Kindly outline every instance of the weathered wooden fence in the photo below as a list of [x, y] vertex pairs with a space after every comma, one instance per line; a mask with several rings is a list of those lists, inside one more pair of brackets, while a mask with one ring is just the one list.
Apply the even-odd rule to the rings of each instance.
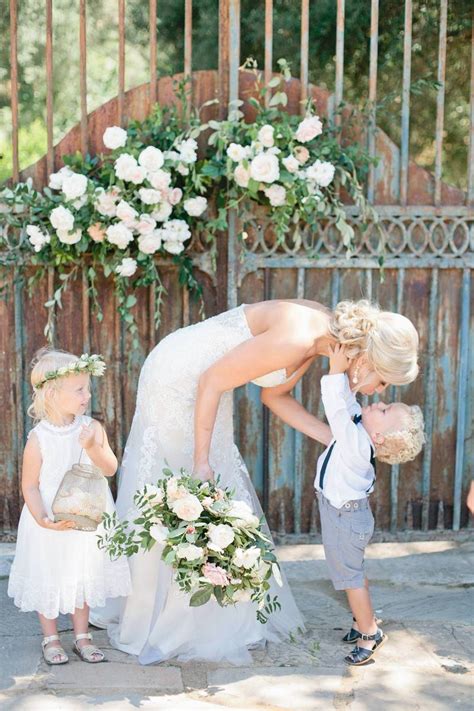
[[[423, 453], [415, 462], [398, 467], [380, 466], [374, 509], [378, 529], [395, 532], [405, 529], [458, 529], [469, 524], [464, 495], [472, 473], [473, 412], [468, 390], [472, 381], [472, 320], [470, 274], [473, 264], [474, 204], [474, 40], [470, 72], [471, 112], [467, 195], [443, 183], [442, 162], [446, 57], [447, 0], [440, 1], [438, 91], [435, 140], [436, 159], [434, 176], [409, 161], [412, 1], [405, 0], [405, 15], [401, 142], [399, 149], [376, 126], [375, 107], [368, 125], [366, 137], [371, 154], [381, 156], [378, 166], [370, 171], [366, 193], [379, 212], [386, 241], [384, 279], [378, 267], [377, 239], [372, 228], [362, 232], [357, 214], [351, 213], [358, 244], [353, 258], [347, 259], [331, 222], [277, 247], [264, 216], [257, 215], [244, 243], [237, 240], [238, 227], [235, 214], [231, 216], [229, 232], [220, 237], [217, 270], [213, 271], [207, 250], [195, 239], [195, 260], [203, 287], [207, 316], [239, 303], [271, 298], [310, 298], [331, 305], [344, 298], [372, 298], [388, 309], [402, 312], [413, 320], [421, 337], [421, 376], [410, 386], [388, 394], [424, 408], [428, 440]], [[89, 299], [80, 276], [71, 287], [57, 316], [55, 343], [74, 352], [102, 352], [110, 366], [104, 380], [93, 388], [92, 413], [106, 422], [117, 453], [121, 454], [131, 421], [139, 369], [147, 352], [167, 333], [198, 318], [198, 310], [178, 285], [173, 267], [162, 266], [163, 280], [168, 292], [159, 329], [155, 332], [152, 300], [145, 290], [137, 294], [136, 312], [140, 334], [140, 351], [132, 354], [109, 287], [103, 282], [99, 292], [105, 320], [99, 324], [91, 317]], [[174, 101], [172, 77], [157, 79], [156, 0], [150, 0], [150, 82], [125, 92], [125, 0], [118, 0], [118, 96], [88, 115], [86, 57], [86, 1], [80, 0], [80, 123], [53, 147], [52, 58], [52, 0], [46, 0], [47, 26], [46, 51], [48, 151], [44, 159], [20, 174], [18, 160], [17, 2], [11, 0], [11, 100], [13, 123], [13, 180], [32, 176], [37, 186], [45, 185], [49, 173], [61, 164], [61, 155], [79, 149], [93, 153], [100, 149], [103, 130], [109, 125], [145, 118], [154, 102], [167, 103]], [[236, 393], [236, 436], [273, 529], [283, 533], [319, 533], [312, 484], [319, 446], [283, 425], [262, 407], [256, 386], [249, 385]], [[29, 426], [26, 411], [29, 399], [28, 364], [35, 350], [44, 343], [43, 330], [46, 317], [42, 305], [54, 288], [55, 275], [52, 271], [31, 300], [12, 272], [13, 299], [0, 306], [1, 331], [0, 436], [0, 528], [15, 528], [20, 509], [19, 478], [22, 445]], [[207, 118], [224, 115], [229, 101], [249, 96], [251, 76], [240, 69], [240, 0], [219, 0], [219, 65], [217, 71], [192, 72], [192, 0], [185, 0], [185, 40], [184, 77], [190, 77], [193, 101], [197, 106], [218, 95], [221, 105], [206, 107]], [[337, 28], [335, 89], [333, 94], [308, 84], [308, 55], [309, 0], [301, 0], [301, 76], [287, 83], [288, 111], [299, 113], [302, 99], [313, 95], [320, 113], [339, 120], [335, 108], [343, 101], [344, 64], [344, 0], [337, 0]], [[311, 411], [322, 415], [318, 386], [323, 367], [317, 363], [296, 388], [296, 396]], [[371, 0], [369, 100], [375, 106], [377, 91], [378, 0]], [[272, 0], [265, 0], [265, 81], [272, 77]]]

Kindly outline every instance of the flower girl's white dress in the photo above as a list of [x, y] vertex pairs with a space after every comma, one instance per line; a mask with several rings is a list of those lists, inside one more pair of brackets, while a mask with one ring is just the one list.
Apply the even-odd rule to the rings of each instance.
[[[8, 594], [22, 611], [36, 611], [51, 619], [56, 618], [59, 613], [72, 613], [86, 603], [91, 607], [103, 606], [108, 598], [128, 595], [131, 589], [129, 567], [126, 558], [111, 562], [107, 554], [98, 548], [96, 532], [73, 530], [57, 531], [41, 527], [35, 520], [25, 503], [20, 518], [15, 556], [9, 579]], [[55, 495], [66, 471], [79, 461], [81, 450], [78, 438], [82, 424], [89, 424], [92, 419], [86, 416], [79, 416], [70, 425], [56, 426], [44, 420], [40, 421], [32, 430], [38, 439], [42, 458], [39, 482], [39, 489], [47, 514], [53, 519], [51, 508]], [[114, 509], [113, 500], [109, 489], [107, 496], [107, 511], [111, 513]], [[92, 463], [84, 450], [81, 457], [81, 463]]]
[[[281, 611], [272, 614], [265, 625], [257, 621], [255, 604], [250, 602], [221, 608], [214, 599], [200, 607], [189, 607], [189, 596], [180, 592], [172, 577], [172, 568], [160, 560], [162, 546], [156, 545], [148, 552], [130, 557], [133, 591], [126, 601], [113, 605], [114, 601], [92, 618], [97, 623], [107, 624], [111, 641], [119, 649], [138, 656], [144, 664], [176, 657], [182, 660], [192, 659], [227, 660], [237, 663], [249, 663], [251, 659], [248, 648], [268, 640], [277, 641], [304, 624], [287, 583], [280, 589], [272, 579], [271, 594], [279, 597]], [[162, 470], [167, 465], [177, 472], [182, 467], [192, 471], [193, 449], [194, 408], [199, 377], [210, 365], [230, 350], [252, 337], [242, 305], [210, 319], [174, 332], [160, 342], [146, 359], [140, 375], [136, 410], [121, 469], [117, 507], [118, 517], [130, 519], [134, 516], [133, 495], [137, 489], [162, 477]], [[234, 489], [236, 497], [248, 503], [257, 515], [262, 516], [262, 510], [244, 463], [234, 442], [232, 392], [227, 392], [221, 398], [210, 449], [210, 463], [216, 473], [220, 475], [222, 485]], [[279, 371], [270, 375], [270, 380], [260, 379], [258, 384], [275, 385], [285, 379], [285, 372]]]

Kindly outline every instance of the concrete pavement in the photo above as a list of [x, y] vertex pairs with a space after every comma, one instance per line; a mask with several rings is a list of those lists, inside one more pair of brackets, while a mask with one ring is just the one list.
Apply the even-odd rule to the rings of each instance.
[[[424, 542], [376, 543], [368, 547], [367, 565], [375, 606], [390, 639], [369, 666], [349, 669], [342, 660], [349, 647], [339, 641], [350, 622], [344, 594], [335, 592], [329, 582], [321, 545], [297, 545], [280, 547], [279, 555], [299, 605], [307, 621], [308, 629], [304, 636], [254, 652], [252, 667], [234, 667], [227, 664], [171, 663], [141, 667], [134, 658], [110, 648], [104, 631], [94, 631], [94, 638], [107, 654], [110, 663], [96, 666], [84, 664], [72, 653], [68, 665], [50, 668], [42, 660], [40, 646], [41, 634], [36, 615], [18, 612], [6, 595], [7, 576], [15, 544], [0, 544], [1, 629], [0, 634], [1, 673], [0, 709], [20, 711], [75, 711], [98, 708], [108, 711], [135, 709], [166, 711], [213, 711], [219, 709], [259, 711], [345, 709], [352, 711], [423, 710], [435, 711], [470, 710], [474, 708], [473, 670], [474, 604], [474, 540], [467, 535], [454, 540]], [[68, 618], [61, 618], [62, 639], [67, 651], [71, 649], [72, 635]]]

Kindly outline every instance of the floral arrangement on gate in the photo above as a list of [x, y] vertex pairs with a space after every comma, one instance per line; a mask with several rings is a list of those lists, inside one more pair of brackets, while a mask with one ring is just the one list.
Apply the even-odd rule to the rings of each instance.
[[[157, 307], [155, 313], [158, 321], [164, 292], [155, 257], [169, 258], [178, 265], [180, 282], [192, 291], [200, 293], [200, 287], [193, 275], [192, 261], [186, 252], [194, 231], [204, 230], [211, 241], [216, 222], [209, 213], [207, 192], [212, 179], [202, 171], [207, 160], [198, 158], [197, 138], [203, 129], [196, 114], [185, 117], [179, 107], [157, 107], [144, 122], [131, 122], [127, 130], [111, 125], [103, 135], [103, 144], [109, 152], [84, 158], [79, 154], [64, 157], [65, 166], [49, 176], [49, 185], [41, 191], [33, 190], [31, 180], [0, 191], [0, 217], [4, 225], [0, 230], [3, 265], [19, 264], [22, 260], [38, 267], [30, 286], [40, 279], [48, 267], [54, 267], [60, 278], [53, 295], [45, 305], [51, 310], [61, 305], [61, 297], [70, 280], [77, 277], [79, 267], [87, 260], [87, 277], [92, 303], [99, 320], [103, 317], [97, 297], [96, 280], [99, 272], [113, 279], [119, 312], [135, 339], [137, 330], [131, 310], [136, 302], [135, 292], [138, 287], [153, 285]], [[46, 331], [50, 336], [52, 321], [50, 317]]]
[[170, 469], [163, 469], [163, 479], [136, 492], [134, 502], [139, 515], [131, 524], [127, 521], [119, 521], [116, 514], [104, 514], [101, 534], [98, 539], [99, 547], [106, 550], [112, 559], [122, 555], [131, 556], [141, 550], [148, 551], [157, 543], [163, 546], [161, 558], [174, 569], [174, 578], [180, 590], [189, 595], [189, 606], [201, 606], [213, 598], [222, 606], [252, 601], [257, 604], [257, 619], [262, 623], [266, 623], [270, 614], [281, 607], [276, 595], [272, 599], [268, 592], [270, 586], [269, 579], [273, 575], [278, 585], [282, 584], [279, 566], [270, 539], [263, 533], [261, 522], [245, 502], [235, 499], [232, 491], [218, 487], [218, 483], [203, 482], [190, 476], [182, 469], [176, 477]]
[[[256, 119], [248, 124], [240, 108], [244, 102], [238, 100], [226, 120], [208, 122], [213, 131], [207, 142], [216, 149], [203, 171], [213, 177], [225, 176], [228, 183], [227, 208], [236, 208], [244, 230], [245, 223], [255, 218], [255, 202], [267, 208], [268, 220], [273, 226], [278, 241], [282, 242], [290, 229], [295, 243], [300, 239], [299, 225], [305, 223], [315, 230], [322, 220], [334, 217], [344, 245], [350, 250], [355, 233], [347, 220], [340, 194], [341, 187], [359, 208], [364, 220], [377, 222], [377, 215], [365, 199], [363, 191], [363, 180], [372, 161], [365, 149], [358, 143], [345, 144], [341, 139], [340, 130], [321, 120], [316, 114], [313, 99], [308, 100], [304, 117], [289, 114], [285, 109], [288, 98], [283, 86], [291, 77], [288, 63], [282, 59], [278, 61], [282, 72], [262, 88], [255, 60], [248, 60], [245, 66], [255, 73], [255, 95], [246, 99], [256, 112]], [[265, 97], [275, 89], [266, 107]]]
[[[290, 231], [295, 247], [299, 247], [303, 223], [315, 231], [320, 223], [332, 218], [349, 253], [355, 233], [346, 218], [341, 191], [359, 208], [363, 219], [361, 230], [369, 220], [377, 223], [377, 215], [364, 198], [362, 182], [372, 161], [360, 143], [342, 140], [341, 129], [317, 117], [313, 100], [308, 100], [304, 117], [288, 114], [285, 108], [288, 99], [283, 86], [291, 77], [287, 61], [279, 60], [281, 73], [262, 88], [255, 63], [251, 59], [244, 65], [255, 73], [256, 92], [247, 100], [257, 114], [254, 121], [247, 123], [238, 100], [225, 120], [201, 122], [200, 111], [188, 112], [184, 84], [178, 85], [178, 104], [173, 107], [156, 107], [144, 122], [131, 122], [126, 130], [112, 125], [104, 132], [103, 143], [108, 152], [92, 157], [78, 154], [63, 157], [64, 167], [49, 176], [49, 186], [40, 191], [34, 190], [30, 180], [0, 191], [0, 267], [32, 265], [38, 268], [28, 282], [31, 289], [52, 266], [57, 277], [52, 295], [45, 305], [50, 310], [45, 335], [52, 338], [55, 308], [61, 305], [62, 294], [84, 263], [92, 306], [100, 321], [102, 315], [96, 283], [99, 273], [113, 280], [120, 314], [132, 336], [132, 348], [139, 345], [133, 309], [138, 287], [154, 287], [156, 326], [160, 317], [160, 308], [166, 293], [160, 279], [156, 256], [171, 260], [178, 265], [180, 283], [197, 295], [202, 289], [194, 276], [192, 258], [188, 251], [193, 233], [201, 232], [211, 244], [211, 258], [215, 258], [217, 233], [226, 229], [229, 210], [236, 210], [242, 226], [241, 236], [245, 238], [245, 225], [255, 218], [255, 208], [263, 205], [280, 243]], [[207, 143], [199, 157], [197, 139], [205, 130]], [[274, 92], [267, 103], [268, 92]]]

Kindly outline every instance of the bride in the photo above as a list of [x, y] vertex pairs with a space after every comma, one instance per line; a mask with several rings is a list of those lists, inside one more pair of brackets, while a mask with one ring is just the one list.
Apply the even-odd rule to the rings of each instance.
[[[245, 500], [259, 517], [263, 513], [247, 470], [233, 439], [233, 389], [251, 381], [262, 387], [262, 402], [286, 423], [325, 445], [331, 440], [330, 428], [304, 409], [289, 393], [317, 357], [327, 355], [328, 347], [338, 342], [346, 345], [351, 362], [348, 373], [353, 389], [366, 394], [381, 393], [388, 384], [401, 385], [413, 381], [417, 374], [418, 335], [412, 323], [401, 315], [382, 311], [368, 301], [338, 303], [333, 313], [321, 304], [306, 300], [274, 300], [241, 306], [170, 334], [153, 349], [144, 363], [139, 380], [136, 410], [124, 454], [117, 503], [118, 516], [129, 520], [133, 515], [133, 497], [136, 490], [160, 478], [165, 465], [177, 472], [182, 466], [204, 481], [219, 473], [222, 486], [234, 488], [236, 498]], [[138, 656], [143, 665], [176, 657], [181, 660], [202, 659], [217, 661], [223, 659], [239, 664], [251, 662], [249, 647], [279, 640], [304, 624], [287, 582], [279, 589], [272, 580], [271, 595], [278, 595], [282, 610], [272, 614], [264, 626], [256, 619], [255, 603], [249, 602], [222, 608], [214, 600], [199, 608], [189, 607], [189, 600], [172, 580], [172, 568], [160, 560], [161, 547], [157, 545], [150, 551], [130, 558], [133, 592], [125, 601], [110, 601], [106, 608], [96, 611], [95, 621], [107, 624], [111, 643], [119, 649]]]

